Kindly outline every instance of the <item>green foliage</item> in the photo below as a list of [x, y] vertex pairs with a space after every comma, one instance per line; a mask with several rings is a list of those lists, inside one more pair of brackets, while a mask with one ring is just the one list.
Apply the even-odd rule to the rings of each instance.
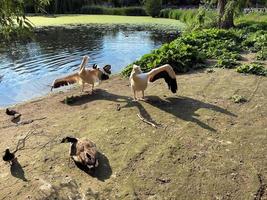
[[161, 10], [159, 16], [163, 18], [167, 18], [179, 20], [185, 23], [191, 27], [189, 28], [193, 28], [190, 26], [194, 26], [198, 28], [209, 27], [214, 27], [216, 22], [217, 18], [216, 12], [215, 12], [212, 10], [205, 9], [201, 7], [198, 9], [169, 9], [171, 8], [163, 9]]
[[267, 31], [261, 30], [251, 33], [247, 34], [247, 38], [242, 43], [244, 47], [248, 47], [252, 52], [256, 52], [257, 53], [256, 56], [257, 60], [266, 60], [267, 58]]
[[146, 16], [146, 14], [145, 10], [141, 7], [126, 7], [116, 8], [112, 8], [101, 6], [88, 6], [88, 5], [82, 7], [80, 13], [85, 14], [96, 14], [113, 15], [117, 15], [134, 16]]
[[262, 64], [258, 63], [253, 63], [249, 64], [244, 64], [240, 66], [237, 68], [237, 72], [242, 73], [254, 74], [256, 75], [267, 76], [267, 70]]
[[232, 99], [234, 103], [243, 103], [247, 102], [247, 99], [245, 97], [238, 95], [234, 95], [229, 99]]
[[[32, 25], [25, 15], [24, 10], [25, 5], [25, 1], [20, 0], [16, 1], [6, 0], [2, 0], [0, 4], [0, 36], [2, 36], [6, 39], [10, 39], [11, 37], [15, 37], [27, 34], [32, 28]], [[36, 10], [40, 9], [43, 6], [49, 3], [49, 0], [38, 0], [33, 2]]]
[[250, 47], [252, 51], [256, 52], [262, 49], [267, 46], [267, 31], [261, 30], [258, 31], [254, 33], [249, 33], [248, 32], [247, 37], [243, 42], [243, 46]]
[[[240, 52], [246, 47], [254, 48], [262, 50], [265, 45], [265, 37], [262, 33], [264, 32], [252, 33], [242, 30], [232, 29], [228, 30], [218, 29], [204, 29], [184, 33], [182, 36], [169, 44], [165, 44], [158, 49], [153, 51], [149, 54], [145, 55], [139, 60], [134, 63], [135, 64], [140, 65], [143, 71], [148, 71], [155, 67], [168, 63], [173, 66], [173, 67], [176, 72], [185, 72], [194, 69], [199, 68], [203, 62], [205, 58], [218, 59], [217, 63], [214, 67], [227, 68], [234, 68], [238, 65], [237, 60], [241, 60]], [[122, 75], [129, 76], [133, 65], [129, 65], [123, 70]], [[251, 73], [260, 74], [254, 66], [249, 71]]]
[[179, 20], [186, 23], [192, 23], [195, 19], [196, 14], [197, 16], [198, 10], [196, 9], [171, 9], [167, 8], [169, 9], [162, 9], [159, 14], [160, 17], [174, 19]]
[[[179, 38], [174, 41], [168, 44], [165, 44], [161, 47], [160, 48], [153, 51], [149, 54], [144, 55], [140, 60], [133, 63], [139, 65], [143, 71], [148, 71], [155, 67], [168, 63], [169, 64], [173, 67], [175, 72], [186, 72], [190, 70], [190, 69], [194, 69], [202, 67], [199, 63], [203, 63], [204, 59], [205, 59], [205, 55], [198, 51], [198, 49], [189, 44], [184, 43], [181, 38]], [[132, 64], [128, 66], [122, 71], [122, 75], [129, 76], [132, 69]]]
[[256, 55], [256, 59], [259, 60], [263, 60], [261, 61], [267, 60], [267, 47], [263, 48], [263, 49], [258, 51]]
[[145, 10], [148, 15], [154, 17], [155, 17], [159, 16], [162, 5], [162, 0], [145, 0], [144, 3]]
[[238, 64], [235, 59], [231, 59], [227, 58], [228, 59], [220, 58], [219, 58], [215, 66], [213, 67], [222, 68], [226, 68], [230, 69], [235, 68]]
[[241, 50], [240, 43], [242, 41], [242, 37], [239, 32], [240, 31], [234, 30], [228, 30], [230, 31], [219, 29], [207, 29], [203, 30], [200, 30], [194, 31], [188, 34], [186, 34], [180, 39], [186, 43], [197, 47], [199, 51], [203, 52], [208, 58], [217, 58], [222, 55], [230, 55], [227, 57], [238, 59], [236, 54]]

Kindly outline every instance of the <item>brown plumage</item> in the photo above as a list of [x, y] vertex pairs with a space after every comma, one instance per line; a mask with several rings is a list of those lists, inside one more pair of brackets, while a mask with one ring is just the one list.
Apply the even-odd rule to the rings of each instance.
[[176, 80], [176, 75], [173, 69], [169, 64], [165, 64], [165, 65], [152, 69], [150, 72], [144, 73], [141, 70], [140, 66], [134, 65], [130, 77], [131, 88], [132, 88], [134, 95], [134, 100], [137, 100], [136, 93], [138, 91], [142, 91], [142, 99], [144, 99], [144, 92], [147, 87], [148, 83], [149, 82], [153, 82], [161, 78], [164, 78], [165, 82], [168, 84], [168, 88], [175, 94], [178, 88]]
[[109, 79], [109, 75], [111, 74], [111, 66], [109, 65], [104, 66], [106, 67], [100, 68], [96, 66], [98, 65], [93, 65], [93, 68], [89, 69], [86, 69], [85, 67], [87, 63], [89, 58], [88, 56], [84, 56], [78, 72], [75, 73], [65, 77], [54, 80], [53, 84], [51, 88], [51, 92], [54, 88], [57, 88], [68, 85], [77, 83], [83, 86], [82, 87], [81, 91], [83, 92], [84, 91], [84, 87], [86, 83], [92, 85], [92, 93], [94, 88], [95, 83], [100, 81]]
[[61, 143], [71, 143], [70, 154], [71, 158], [73, 159], [76, 164], [81, 165], [89, 170], [94, 170], [97, 166], [98, 168], [98, 159], [96, 145], [91, 141], [87, 139], [82, 139], [71, 137], [66, 137], [62, 139]]

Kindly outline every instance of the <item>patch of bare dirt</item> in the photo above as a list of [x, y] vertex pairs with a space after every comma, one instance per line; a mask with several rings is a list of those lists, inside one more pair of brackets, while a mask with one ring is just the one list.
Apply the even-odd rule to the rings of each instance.
[[[13, 123], [5, 113], [5, 109], [0, 111], [0, 152], [4, 152], [7, 147], [14, 151], [18, 145], [22, 147], [16, 152], [17, 163], [14, 167], [2, 161], [0, 163], [0, 199], [159, 199], [266, 199], [267, 161], [267, 89], [267, 82], [266, 77], [239, 74], [231, 70], [213, 69], [213, 73], [205, 73], [201, 71], [177, 76], [179, 91], [174, 95], [168, 91], [166, 84], [162, 81], [151, 84], [146, 92], [147, 101], [132, 102], [128, 79], [115, 76], [99, 85], [94, 94], [80, 93], [80, 88], [74, 88], [65, 92], [52, 93], [44, 98], [12, 107], [22, 115], [20, 121], [25, 121], [30, 123]], [[96, 143], [101, 155], [99, 168], [93, 176], [85, 173], [69, 161], [69, 145], [60, 143], [61, 138], [68, 135], [79, 137], [87, 137]], [[246, 97], [249, 101], [242, 103], [235, 103], [230, 99], [234, 94]], [[139, 118], [137, 114], [160, 126], [155, 128]], [[73, 96], [73, 101], [69, 104], [64, 104], [64, 98]], [[24, 145], [17, 143], [24, 140]]]

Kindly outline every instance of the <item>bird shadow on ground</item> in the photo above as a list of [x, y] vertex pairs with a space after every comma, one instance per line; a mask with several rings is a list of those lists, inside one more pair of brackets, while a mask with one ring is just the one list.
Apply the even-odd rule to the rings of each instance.
[[20, 179], [24, 181], [28, 181], [25, 177], [25, 173], [21, 165], [17, 159], [16, 157], [12, 162], [10, 169], [11, 175], [16, 178]]
[[89, 175], [98, 179], [99, 180], [104, 182], [105, 180], [109, 179], [112, 174], [112, 169], [109, 162], [108, 158], [103, 154], [99, 152], [98, 153], [98, 157], [99, 165], [96, 169], [92, 170], [90, 170], [86, 167], [85, 166], [80, 164], [81, 163], [74, 162], [77, 167], [81, 170], [88, 174]]
[[[234, 114], [225, 109], [215, 105], [207, 103], [188, 97], [178, 96], [180, 97], [169, 97], [162, 99], [157, 96], [147, 96], [148, 101], [144, 102], [157, 108], [174, 116], [183, 120], [192, 122], [209, 131], [216, 132], [216, 130], [208, 125], [197, 118], [199, 115], [195, 112], [202, 108], [215, 111], [221, 113], [228, 115], [229, 116], [236, 117], [238, 116]], [[94, 94], [85, 94], [78, 96], [73, 97], [74, 100], [72, 104], [67, 104], [70, 106], [78, 106], [92, 101], [101, 100], [105, 100], [112, 101], [118, 103], [127, 103], [123, 106], [121, 106], [122, 110], [130, 107], [136, 107], [142, 116], [148, 120], [152, 122], [157, 124], [151, 116], [140, 102], [133, 102], [131, 97], [113, 94], [101, 89], [97, 89]]]
[[20, 122], [21, 118], [20, 114], [18, 117], [13, 117], [12, 116], [11, 121], [16, 124]]
[[[72, 103], [66, 105], [73, 106], [79, 106], [93, 101], [100, 100], [106, 100], [118, 103], [126, 103], [126, 105], [119, 107], [121, 108], [136, 107], [141, 115], [149, 121], [155, 124], [156, 125], [160, 125], [154, 121], [151, 116], [146, 110], [140, 102], [132, 101], [132, 98], [128, 96], [119, 95], [107, 92], [107, 91], [100, 89], [96, 89], [93, 94], [84, 94], [77, 96], [70, 97], [72, 98]], [[65, 103], [63, 99], [62, 103]]]
[[234, 117], [238, 116], [234, 114], [225, 109], [218, 106], [200, 101], [192, 98], [180, 96], [181, 97], [169, 97], [165, 99], [162, 99], [157, 96], [149, 96], [146, 98], [150, 99], [147, 102], [147, 103], [164, 111], [171, 114], [176, 117], [186, 121], [189, 121], [195, 123], [201, 127], [210, 131], [216, 132], [216, 129], [213, 128], [201, 121], [197, 118], [199, 115], [195, 113], [197, 111], [202, 108], [215, 111], [221, 113]]

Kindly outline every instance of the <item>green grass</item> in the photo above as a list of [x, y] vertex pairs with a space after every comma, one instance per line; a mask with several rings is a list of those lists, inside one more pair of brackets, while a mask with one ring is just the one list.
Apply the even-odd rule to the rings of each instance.
[[235, 20], [236, 24], [249, 23], [253, 24], [254, 23], [265, 23], [266, 25], [267, 21], [267, 14], [263, 13], [250, 13], [252, 14], [248, 14], [242, 15]]
[[37, 27], [46, 26], [60, 26], [67, 25], [88, 24], [127, 24], [148, 25], [152, 24], [151, 25], [155, 24], [163, 26], [169, 26], [176, 27], [180, 29], [184, 28], [185, 26], [186, 25], [181, 22], [176, 20], [168, 19], [154, 18], [150, 17], [132, 16], [123, 16], [103, 15], [58, 15], [54, 17], [36, 16], [34, 16], [28, 17], [31, 22]]

